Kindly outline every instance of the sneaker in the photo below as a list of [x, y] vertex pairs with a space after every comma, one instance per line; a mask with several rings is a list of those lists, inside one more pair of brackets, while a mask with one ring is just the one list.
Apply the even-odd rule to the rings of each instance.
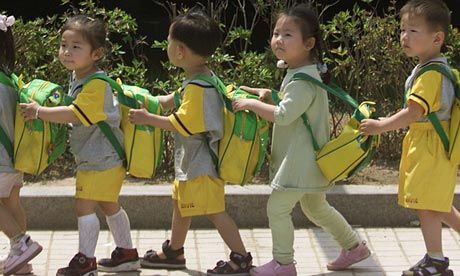
[[350, 266], [363, 260], [369, 257], [371, 253], [367, 246], [365, 241], [361, 241], [358, 246], [350, 250], [346, 250], [342, 249], [341, 254], [337, 258], [337, 259], [327, 264], [327, 269], [332, 271], [345, 270]]
[[29, 235], [24, 235], [18, 242], [12, 245], [10, 252], [7, 258], [4, 263], [3, 268], [3, 274], [8, 276], [14, 274], [24, 266], [31, 260], [41, 252], [43, 248], [36, 242], [31, 239]]
[[81, 253], [77, 253], [72, 259], [67, 267], [58, 269], [56, 276], [97, 276], [98, 272], [97, 273], [96, 257], [89, 258], [85, 256], [85, 255]]
[[[15, 273], [15, 275], [28, 275], [32, 274], [33, 269], [32, 264], [27, 263], [27, 264], [23, 266], [18, 270]], [[6, 260], [0, 260], [0, 274], [3, 274], [3, 269], [5, 261]]]
[[449, 258], [445, 257], [444, 261], [432, 258], [427, 254], [420, 260], [420, 261], [408, 270], [403, 271], [402, 276], [427, 276], [431, 275], [444, 276], [452, 276], [454, 275], [452, 270], [448, 269], [449, 263]]
[[138, 255], [137, 249], [126, 249], [117, 247], [111, 254], [111, 258], [105, 258], [98, 261], [98, 270], [104, 272], [120, 272], [137, 271], [140, 267], [140, 261]]
[[290, 264], [284, 265], [279, 264], [276, 260], [273, 259], [273, 260], [261, 266], [256, 267], [250, 270], [250, 275], [253, 276], [297, 276], [297, 270], [296, 272], [295, 262], [294, 262]]
[[141, 267], [145, 268], [166, 269], [186, 269], [186, 259], [178, 259], [179, 256], [184, 255], [184, 249], [183, 247], [179, 249], [175, 250], [171, 249], [169, 240], [166, 240], [162, 245], [162, 251], [165, 255], [167, 259], [161, 259], [158, 254], [155, 250], [148, 250], [145, 254], [141, 261]]
[[[243, 256], [233, 251], [230, 253], [230, 261], [227, 261], [222, 260], [218, 261], [215, 268], [207, 270], [207, 276], [217, 276], [221, 275], [234, 276], [250, 276], [249, 271], [253, 268], [252, 263], [252, 257], [250, 253], [245, 256]], [[231, 261], [238, 269], [236, 269], [229, 263]]]

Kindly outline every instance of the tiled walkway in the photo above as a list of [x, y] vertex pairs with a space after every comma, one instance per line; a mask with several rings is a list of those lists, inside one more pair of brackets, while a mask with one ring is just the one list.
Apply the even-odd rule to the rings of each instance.
[[[375, 276], [380, 275], [400, 275], [402, 270], [407, 268], [421, 258], [425, 251], [422, 235], [418, 228], [358, 228], [357, 230], [362, 238], [366, 240], [373, 253], [370, 258], [356, 265], [352, 269], [341, 272], [329, 272], [326, 268], [327, 261], [336, 257], [339, 252], [339, 248], [329, 235], [317, 228], [296, 230], [295, 250], [295, 257], [297, 264], [298, 275], [338, 275], [342, 276], [361, 275]], [[216, 261], [227, 258], [229, 252], [216, 230], [190, 230], [185, 246], [188, 270], [180, 271], [152, 270], [143, 269], [136, 273], [121, 273], [115, 275], [141, 275], [145, 276], [170, 275], [205, 275], [206, 269], [214, 267]], [[76, 253], [78, 244], [78, 231], [31, 231], [30, 235], [45, 247], [42, 253], [32, 261], [36, 275], [40, 276], [55, 275], [57, 269], [66, 265], [72, 256]], [[247, 249], [253, 253], [255, 265], [262, 264], [271, 259], [271, 235], [269, 229], [242, 229], [241, 233]], [[159, 249], [162, 243], [168, 236], [168, 232], [163, 230], [141, 230], [132, 232], [134, 242], [141, 256], [148, 249], [154, 248]], [[450, 257], [451, 267], [456, 273], [460, 273], [460, 235], [452, 230], [443, 229], [443, 242], [445, 255]], [[114, 245], [108, 231], [101, 231], [96, 252], [97, 257], [109, 257]], [[0, 239], [0, 255], [6, 255], [8, 247], [7, 239], [3, 235]], [[116, 274], [99, 273], [99, 276]]]

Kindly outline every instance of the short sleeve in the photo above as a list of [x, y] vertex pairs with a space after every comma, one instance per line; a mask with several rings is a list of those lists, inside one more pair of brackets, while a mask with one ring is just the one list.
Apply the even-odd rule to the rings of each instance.
[[88, 126], [92, 125], [98, 122], [103, 121], [107, 119], [107, 115], [104, 110], [104, 102], [106, 90], [106, 82], [102, 80], [96, 79], [92, 80], [82, 87], [82, 91], [78, 94], [76, 98], [70, 106], [70, 108], [74, 113], [83, 125]]
[[417, 78], [414, 82], [408, 94], [407, 100], [411, 100], [419, 104], [424, 110], [424, 114], [426, 115], [432, 112], [439, 110], [441, 103], [442, 76], [440, 72], [434, 71], [427, 71]]
[[182, 100], [181, 104], [176, 112], [167, 117], [172, 124], [179, 133], [184, 136], [188, 136], [206, 131], [205, 119], [204, 116], [204, 98], [205, 92], [203, 88], [197, 85], [189, 84], [184, 88]]
[[304, 81], [298, 80], [299, 81], [294, 81], [286, 85], [282, 99], [278, 105], [276, 106], [274, 115], [275, 117], [275, 123], [282, 125], [288, 125], [298, 118], [306, 111], [313, 101], [316, 93], [316, 89], [313, 85], [308, 83]]

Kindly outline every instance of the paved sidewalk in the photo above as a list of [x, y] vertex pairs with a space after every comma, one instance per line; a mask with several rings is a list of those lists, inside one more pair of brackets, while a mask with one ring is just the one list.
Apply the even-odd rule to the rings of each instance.
[[[356, 265], [352, 269], [341, 272], [328, 272], [325, 264], [337, 256], [339, 249], [335, 241], [327, 234], [319, 228], [296, 229], [295, 251], [295, 258], [297, 262], [298, 275], [335, 275], [345, 276], [360, 275], [364, 276], [391, 275], [400, 275], [402, 270], [407, 268], [421, 258], [425, 251], [421, 231], [417, 228], [357, 228], [358, 232], [363, 239], [367, 240], [373, 254], [370, 258]], [[214, 267], [216, 261], [227, 258], [229, 252], [216, 230], [190, 230], [185, 246], [188, 270], [180, 271], [152, 270], [143, 269], [136, 273], [123, 273], [115, 274], [99, 273], [99, 275], [143, 275], [147, 276], [168, 275], [176, 276], [197, 275], [205, 275], [206, 269]], [[72, 256], [76, 253], [78, 245], [78, 231], [30, 231], [30, 235], [44, 246], [42, 253], [32, 261], [36, 276], [54, 276], [58, 268], [66, 265]], [[253, 253], [255, 266], [271, 260], [271, 235], [269, 229], [242, 229], [241, 233], [247, 249]], [[159, 249], [162, 243], [168, 236], [168, 232], [164, 230], [132, 230], [133, 240], [141, 256], [148, 249], [154, 248]], [[455, 272], [460, 273], [460, 235], [452, 230], [445, 228], [443, 232], [443, 242], [446, 255], [450, 257], [451, 267]], [[100, 258], [109, 256], [114, 246], [110, 233], [102, 230], [95, 255]], [[4, 234], [0, 239], [0, 255], [6, 255], [8, 247], [8, 242]]]

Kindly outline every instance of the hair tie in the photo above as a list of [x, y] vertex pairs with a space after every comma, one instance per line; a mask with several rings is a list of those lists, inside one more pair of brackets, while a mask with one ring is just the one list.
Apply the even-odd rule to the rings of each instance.
[[324, 74], [328, 72], [328, 68], [326, 64], [324, 63], [321, 63], [317, 64], [317, 67], [320, 72], [320, 73]]
[[4, 15], [0, 15], [0, 30], [4, 32], [6, 32], [8, 28], [9, 27], [10, 27], [15, 23], [15, 19], [14, 16], [8, 16], [8, 17]]
[[283, 60], [278, 60], [277, 63], [277, 67], [283, 69], [288, 68], [288, 64]]

